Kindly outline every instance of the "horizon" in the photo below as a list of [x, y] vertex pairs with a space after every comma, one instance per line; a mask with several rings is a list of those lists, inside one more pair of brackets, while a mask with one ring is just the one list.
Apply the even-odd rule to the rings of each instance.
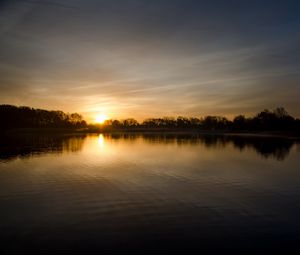
[[284, 106], [292, 116], [300, 117], [300, 43], [300, 26], [299, 3], [295, 1], [253, 1], [249, 2], [233, 1], [216, 1], [206, 2], [191, 0], [162, 1], [128, 0], [120, 2], [116, 0], [80, 1], [33, 1], [13, 0], [0, 2], [0, 56], [0, 104], [27, 105], [31, 107], [51, 110], [58, 109], [67, 112], [79, 112], [89, 122], [93, 122], [101, 114], [110, 119], [121, 119], [132, 117], [140, 121], [149, 117], [174, 116], [204, 116], [211, 115], [224, 116], [230, 119], [239, 114], [251, 116], [263, 109], [273, 109], [279, 106]]
[[[300, 121], [300, 118], [296, 116], [292, 116], [284, 107], [277, 107], [273, 109], [263, 109], [260, 111], [248, 116], [242, 113], [236, 115], [231, 118], [221, 115], [213, 115], [191, 116], [186, 115], [170, 116], [159, 116], [157, 117], [149, 116], [143, 119], [137, 119], [132, 116], [127, 117], [123, 118], [109, 118], [108, 116], [101, 114], [96, 116], [92, 121], [88, 121], [83, 115], [79, 115], [82, 120], [86, 122], [86, 124], [91, 125], [111, 125], [111, 122], [116, 120], [119, 121], [132, 120], [137, 121], [137, 125], [143, 125], [143, 123], [152, 120], [160, 120], [158, 119], [165, 120], [167, 119], [172, 120], [177, 120], [181, 118], [188, 119], [186, 120], [196, 119], [200, 121], [204, 120], [208, 117], [221, 118], [225, 118], [228, 122], [233, 122], [236, 117], [243, 117], [246, 119], [252, 119], [265, 112], [275, 114], [275, 116], [279, 116], [284, 115], [292, 118], [296, 121]], [[49, 109], [35, 108], [28, 106], [20, 105], [0, 104], [0, 108], [4, 106], [8, 106], [10, 108], [27, 108], [34, 111], [41, 110], [39, 111], [60, 112], [67, 115], [80, 114], [76, 112], [65, 112], [61, 110], [57, 109]]]

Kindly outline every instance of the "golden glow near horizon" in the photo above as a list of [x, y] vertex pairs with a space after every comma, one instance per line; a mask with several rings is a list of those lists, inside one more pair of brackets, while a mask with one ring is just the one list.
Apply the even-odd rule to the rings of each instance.
[[107, 119], [108, 121], [108, 117], [107, 116], [103, 114], [100, 114], [96, 116], [95, 121], [95, 122], [99, 124], [103, 124]]

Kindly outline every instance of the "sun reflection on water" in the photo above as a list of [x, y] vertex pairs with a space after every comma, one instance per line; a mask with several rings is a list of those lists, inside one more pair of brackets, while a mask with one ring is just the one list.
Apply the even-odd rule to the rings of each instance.
[[98, 145], [100, 149], [104, 149], [105, 145], [104, 142], [104, 138], [103, 134], [100, 134], [98, 138]]

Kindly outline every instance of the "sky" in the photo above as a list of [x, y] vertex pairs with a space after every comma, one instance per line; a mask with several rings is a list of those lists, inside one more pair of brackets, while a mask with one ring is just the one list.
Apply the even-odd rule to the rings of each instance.
[[93, 121], [99, 113], [111, 118], [122, 118], [133, 117], [140, 120], [150, 117], [223, 115], [230, 118], [238, 114], [252, 115], [266, 108], [271, 109], [282, 106], [295, 117], [300, 117], [300, 1], [275, 1], [261, 0], [257, 1], [229, 0], [220, 1], [182, 0], [1, 0], [0, 4], [0, 104], [24, 105], [37, 108], [79, 112], [89, 121]]

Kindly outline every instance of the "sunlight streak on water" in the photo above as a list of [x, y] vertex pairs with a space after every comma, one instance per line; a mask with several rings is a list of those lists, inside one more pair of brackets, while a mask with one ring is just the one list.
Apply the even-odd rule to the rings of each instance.
[[105, 148], [104, 139], [104, 138], [103, 134], [100, 134], [98, 140], [98, 144], [100, 149], [103, 150]]

